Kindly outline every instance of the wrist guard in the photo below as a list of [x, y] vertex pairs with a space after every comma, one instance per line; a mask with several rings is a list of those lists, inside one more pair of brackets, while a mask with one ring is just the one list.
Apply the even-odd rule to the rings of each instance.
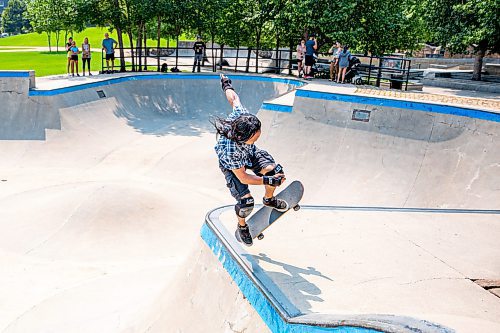
[[278, 176], [280, 177], [270, 176], [263, 176], [263, 183], [266, 185], [268, 185], [276, 187], [281, 185], [284, 178], [285, 177]]
[[233, 86], [232, 88], [232, 83], [231, 79], [230, 79], [222, 74], [220, 75], [221, 79], [221, 87], [224, 92], [229, 89], [234, 90]]

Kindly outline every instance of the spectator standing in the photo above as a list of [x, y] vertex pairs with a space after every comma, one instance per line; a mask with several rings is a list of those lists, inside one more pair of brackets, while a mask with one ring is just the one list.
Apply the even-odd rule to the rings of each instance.
[[309, 39], [305, 44], [306, 48], [305, 59], [305, 68], [304, 79], [308, 79], [312, 78], [311, 73], [311, 68], [314, 64], [315, 63], [314, 54], [317, 49], [317, 42], [315, 36], [315, 34], [310, 34]]
[[298, 75], [300, 79], [303, 75], [304, 71], [304, 66], [303, 62], [306, 51], [306, 47], [305, 44], [306, 42], [304, 38], [302, 38], [297, 46], [296, 50], [297, 54], [298, 74]]
[[77, 77], [78, 76], [80, 76], [78, 72], [78, 55], [80, 52], [77, 46], [75, 41], [72, 41], [72, 45], [70, 49], [71, 53], [71, 73], [74, 78], [75, 66], [76, 68]]
[[341, 44], [339, 42], [335, 42], [329, 50], [328, 52], [333, 55], [330, 61], [330, 77], [329, 81], [334, 81], [337, 74], [339, 70], [339, 59], [338, 55], [342, 50]]
[[109, 70], [109, 62], [111, 61], [112, 66], [111, 67], [111, 73], [113, 73], [114, 69], [114, 62], [115, 58], [114, 53], [114, 48], [119, 44], [112, 38], [110, 38], [108, 33], [105, 33], [104, 38], [102, 42], [102, 49], [105, 51], [106, 55], [106, 60], [107, 72], [110, 73]]
[[193, 49], [195, 53], [194, 58], [194, 62], [192, 70], [193, 74], [195, 71], [196, 65], [197, 67], [197, 72], [200, 72], [200, 67], [203, 60], [205, 51], [206, 49], [206, 45], [204, 41], [202, 40], [201, 36], [198, 35], [196, 41], [193, 46]]
[[[337, 79], [337, 83], [344, 83], [345, 76], [346, 70], [349, 65], [350, 57], [351, 59], [351, 54], [349, 50], [347, 45], [345, 45], [342, 51], [338, 54], [339, 60], [339, 70]], [[342, 80], [340, 79], [341, 77], [342, 75]]]
[[73, 39], [72, 37], [69, 37], [67, 42], [65, 46], [65, 47], [67, 54], [67, 72], [68, 78], [70, 75], [70, 71], [71, 57], [72, 53], [70, 49], [71, 49], [72, 45]]
[[91, 52], [91, 48], [87, 37], [85, 37], [82, 46], [82, 68], [83, 76], [85, 76], [85, 69], [87, 63], [89, 77], [90, 76], [91, 76], [90, 68]]

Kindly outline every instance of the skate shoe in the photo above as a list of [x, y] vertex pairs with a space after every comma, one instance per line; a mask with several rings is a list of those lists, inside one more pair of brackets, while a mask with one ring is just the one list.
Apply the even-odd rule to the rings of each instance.
[[238, 226], [238, 230], [239, 236], [241, 240], [244, 244], [248, 246], [252, 246], [253, 245], [253, 241], [249, 231], [249, 229], [248, 225], [243, 226], [239, 225]]
[[279, 199], [274, 196], [272, 198], [266, 199], [268, 198], [263, 198], [263, 204], [266, 206], [271, 207], [280, 212], [286, 212], [289, 208], [288, 203], [285, 201], [281, 199]]

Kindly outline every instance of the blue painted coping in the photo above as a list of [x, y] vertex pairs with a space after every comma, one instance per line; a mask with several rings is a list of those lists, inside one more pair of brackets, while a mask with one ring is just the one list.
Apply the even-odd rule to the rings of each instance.
[[468, 117], [473, 118], [496, 122], [500, 122], [500, 113], [461, 107], [428, 103], [400, 100], [363, 96], [332, 93], [303, 90], [297, 90], [295, 96], [299, 97], [334, 101], [349, 102], [363, 104], [400, 108], [437, 113]]
[[[106, 80], [67, 87], [48, 90], [29, 90], [29, 96], [51, 96], [93, 88], [105, 86], [129, 81], [152, 80], [178, 79], [185, 80], [195, 80], [199, 79], [208, 80], [220, 80], [220, 75], [210, 75], [212, 74], [205, 75], [181, 73], [174, 73], [170, 74], [155, 74], [135, 75], [113, 78]], [[305, 83], [294, 79], [276, 78], [270, 77], [234, 74], [229, 76], [233, 79], [238, 80], [265, 81], [270, 82], [276, 82], [288, 84], [296, 86], [301, 86]]]
[[380, 331], [365, 328], [348, 326], [330, 327], [325, 327], [302, 324], [292, 324], [285, 321], [280, 315], [270, 302], [254, 284], [241, 267], [235, 260], [228, 250], [209, 226], [204, 222], [201, 232], [201, 237], [213, 252], [244, 295], [271, 331], [275, 333], [323, 333], [327, 332], [358, 333], [380, 333]]
[[273, 111], [283, 112], [287, 113], [291, 113], [293, 109], [293, 106], [288, 105], [284, 105], [268, 103], [264, 103], [261, 105], [261, 109]]
[[27, 71], [0, 71], [0, 77], [4, 77], [8, 78], [9, 77], [29, 77], [30, 75], [31, 74]]

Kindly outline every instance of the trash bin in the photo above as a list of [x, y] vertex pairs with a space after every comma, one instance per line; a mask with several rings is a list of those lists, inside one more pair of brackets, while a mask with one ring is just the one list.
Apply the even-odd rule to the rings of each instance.
[[391, 89], [395, 89], [402, 90], [403, 83], [401, 75], [395, 75], [393, 74], [389, 80], [390, 80], [390, 87]]

